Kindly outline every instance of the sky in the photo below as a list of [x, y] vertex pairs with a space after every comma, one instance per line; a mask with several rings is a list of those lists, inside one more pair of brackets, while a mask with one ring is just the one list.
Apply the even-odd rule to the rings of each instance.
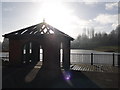
[[78, 35], [83, 33], [84, 32], [84, 28], [90, 29], [94, 28], [95, 32], [104, 32], [109, 33], [113, 30], [115, 29], [118, 24], [118, 14], [119, 16], [118, 9], [118, 1], [116, 0], [109, 0], [109, 2], [108, 2], [104, 0], [96, 0], [92, 0], [92, 2], [89, 2], [89, 0], [81, 0], [83, 1], [75, 0], [67, 0], [62, 1], [54, 0], [50, 1], [44, 0], [39, 0], [39, 2], [36, 0], [12, 0], [2, 0], [0, 3], [0, 37], [1, 35], [0, 40], [1, 42], [3, 40], [2, 35], [14, 31], [33, 25], [43, 22], [43, 19], [45, 19], [45, 22], [49, 24], [67, 34], [74, 38], [76, 38]]

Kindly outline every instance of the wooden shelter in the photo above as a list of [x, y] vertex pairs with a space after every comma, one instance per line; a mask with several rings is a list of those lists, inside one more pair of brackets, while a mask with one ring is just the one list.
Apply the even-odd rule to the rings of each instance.
[[9, 59], [10, 63], [15, 64], [33, 64], [37, 63], [40, 59], [40, 49], [42, 49], [42, 54], [43, 52], [42, 59], [43, 59], [42, 63], [42, 68], [49, 69], [61, 69], [60, 66], [60, 51], [61, 47], [63, 51], [62, 60], [62, 64], [64, 69], [68, 70], [70, 67], [70, 41], [74, 40], [73, 38], [66, 34], [55, 28], [43, 21], [43, 22], [26, 28], [16, 31], [3, 35], [3, 37], [8, 38], [9, 38]]

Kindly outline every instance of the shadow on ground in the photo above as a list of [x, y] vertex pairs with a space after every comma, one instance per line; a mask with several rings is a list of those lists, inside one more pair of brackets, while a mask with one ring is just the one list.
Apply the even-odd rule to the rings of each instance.
[[5, 88], [100, 88], [86, 76], [81, 72], [79, 71], [69, 71], [70, 77], [69, 79], [65, 79], [64, 77], [65, 77], [63, 73], [63, 71], [58, 74], [54, 73], [54, 72], [53, 70], [50, 74], [47, 70], [42, 70], [42, 69], [31, 66], [26, 66], [22, 67], [11, 67], [3, 68], [2, 71], [2, 86], [3, 90]]

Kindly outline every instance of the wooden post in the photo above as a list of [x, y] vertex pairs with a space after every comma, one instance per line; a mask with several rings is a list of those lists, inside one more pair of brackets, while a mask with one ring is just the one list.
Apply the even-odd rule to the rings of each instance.
[[120, 69], [120, 54], [118, 54], [118, 66]]
[[39, 60], [40, 54], [39, 56], [40, 51], [39, 48], [40, 50], [39, 45], [38, 43], [33, 43], [32, 46], [32, 51], [33, 49], [32, 54], [32, 61], [33, 63], [37, 63]]
[[22, 51], [21, 42], [19, 40], [9, 39], [10, 40], [9, 43], [9, 60], [11, 64], [21, 64], [21, 59]]
[[62, 64], [63, 62], [63, 67], [65, 70], [69, 70], [70, 68], [70, 41], [65, 41], [67, 42], [63, 42], [63, 61]]
[[114, 65], [114, 58], [115, 54], [113, 52], [113, 67]]
[[60, 72], [61, 72], [60, 63], [60, 43], [58, 39], [56, 38], [58, 37], [55, 37], [51, 35], [52, 36], [47, 36], [45, 39], [43, 46], [44, 51], [43, 54], [43, 63], [41, 68], [47, 70], [48, 70], [49, 73], [54, 72], [53, 74]]
[[91, 65], [93, 65], [93, 53], [91, 53]]
[[30, 53], [29, 54], [30, 48], [29, 43], [27, 43], [26, 46], [26, 58], [25, 56], [26, 63], [29, 63]]

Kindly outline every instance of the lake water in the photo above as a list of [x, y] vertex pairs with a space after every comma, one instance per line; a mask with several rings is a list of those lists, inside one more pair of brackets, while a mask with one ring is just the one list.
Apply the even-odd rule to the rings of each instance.
[[[103, 52], [91, 50], [87, 50], [75, 49], [71, 49], [71, 53], [70, 58], [71, 63], [77, 63], [75, 64], [79, 63], [82, 64], [80, 63], [86, 64], [90, 64], [91, 62], [91, 53], [95, 54], [93, 56], [93, 63], [96, 64], [103, 64], [112, 65], [113, 63], [113, 52]], [[116, 67], [118, 64], [118, 53], [115, 53], [114, 56], [114, 61]], [[6, 52], [2, 53], [0, 51], [0, 57], [9, 57], [9, 53]], [[61, 57], [62, 59], [62, 54]], [[41, 57], [40, 59], [42, 59]]]
[[[96, 64], [100, 64], [104, 65], [102, 64], [108, 65], [112, 65], [113, 63], [113, 52], [103, 52], [91, 50], [77, 50], [79, 49], [75, 50], [76, 49], [72, 50], [71, 49], [71, 54], [70, 58], [72, 59], [70, 59], [72, 63], [78, 63], [82, 64], [80, 63], [85, 64], [91, 64], [91, 53], [93, 53], [93, 63]], [[114, 53], [114, 65], [117, 66], [118, 66], [118, 53]]]
[[92, 50], [88, 50], [76, 49], [71, 49], [71, 53], [75, 53], [84, 54], [88, 54], [92, 53], [97, 54], [113, 54], [113, 52], [104, 52]]

